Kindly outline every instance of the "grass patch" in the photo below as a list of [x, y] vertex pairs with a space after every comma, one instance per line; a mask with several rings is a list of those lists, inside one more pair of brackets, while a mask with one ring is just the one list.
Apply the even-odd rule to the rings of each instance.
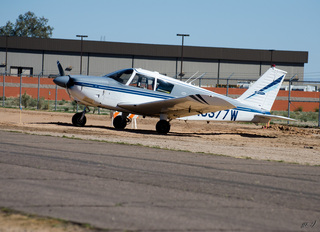
[[79, 223], [65, 220], [61, 219], [57, 219], [49, 217], [40, 216], [19, 211], [1, 206], [0, 211], [0, 218], [4, 222], [0, 227], [0, 231], [5, 231], [10, 228], [12, 228], [12, 231], [48, 231], [69, 232], [76, 231], [81, 232], [90, 231], [88, 232], [95, 231], [109, 231], [108, 229], [104, 229], [96, 228], [87, 223]]
[[[50, 100], [46, 100], [42, 97], [38, 100], [37, 98], [33, 98], [25, 92], [21, 97], [21, 105], [23, 109], [34, 110], [42, 110], [58, 112], [74, 113], [78, 111], [80, 112], [84, 110], [84, 105], [78, 104], [78, 106], [76, 102], [69, 100], [68, 101], [63, 99], [60, 101]], [[6, 97], [5, 99], [5, 103], [4, 107], [7, 108], [20, 108], [20, 97]], [[110, 114], [110, 110], [96, 107], [90, 107], [91, 111], [88, 113], [106, 115]]]
[[[315, 122], [315, 121], [318, 122], [318, 112], [304, 112], [299, 110], [295, 110], [297, 111], [290, 112], [290, 118], [291, 118], [304, 122], [310, 121]], [[286, 111], [272, 111], [271, 114], [280, 115], [278, 116], [283, 116], [287, 117], [288, 116], [288, 112]]]

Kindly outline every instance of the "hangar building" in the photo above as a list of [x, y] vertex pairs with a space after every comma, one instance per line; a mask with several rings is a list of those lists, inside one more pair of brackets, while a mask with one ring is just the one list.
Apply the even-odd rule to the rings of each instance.
[[[66, 74], [80, 74], [80, 70], [85, 75], [102, 75], [117, 70], [125, 68], [142, 68], [158, 72], [173, 77], [177, 77], [180, 72], [181, 52], [181, 46], [130, 43], [108, 42], [82, 40], [48, 39], [17, 37], [9, 37], [1, 36], [0, 42], [0, 73], [6, 71], [10, 75], [24, 75], [37, 76], [40, 74], [46, 76], [57, 75], [58, 71], [56, 63], [58, 59], [63, 66], [67, 69]], [[227, 78], [236, 79], [256, 79], [268, 69], [272, 63], [276, 64], [278, 68], [288, 71], [287, 80], [296, 74], [303, 80], [304, 64], [308, 62], [308, 52], [304, 51], [291, 51], [244, 49], [189, 46], [184, 46], [183, 55], [183, 68], [184, 78], [188, 78], [196, 73], [195, 77], [205, 73], [204, 77], [201, 82], [201, 86], [214, 86], [217, 84], [224, 84]], [[196, 84], [200, 84], [198, 79]]]

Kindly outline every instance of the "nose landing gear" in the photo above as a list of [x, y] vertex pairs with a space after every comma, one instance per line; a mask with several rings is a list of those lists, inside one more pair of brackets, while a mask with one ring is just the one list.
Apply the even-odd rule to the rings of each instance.
[[81, 127], [85, 126], [86, 122], [86, 118], [85, 113], [89, 112], [90, 111], [88, 107], [88, 111], [87, 112], [87, 107], [85, 107], [83, 111], [83, 112], [76, 113], [72, 118], [72, 124], [77, 127]]

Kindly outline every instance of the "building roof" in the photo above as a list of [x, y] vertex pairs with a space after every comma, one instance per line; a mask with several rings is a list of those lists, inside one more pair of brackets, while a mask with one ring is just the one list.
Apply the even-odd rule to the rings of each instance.
[[[220, 60], [251, 62], [271, 62], [271, 53], [272, 55], [272, 62], [290, 63], [303, 64], [308, 62], [308, 51], [291, 51], [271, 50], [249, 49], [225, 48], [210, 47], [190, 46], [184, 46], [184, 59]], [[134, 43], [107, 42], [83, 40], [83, 53], [128, 56], [134, 56], [168, 58], [179, 58], [181, 55], [181, 46], [173, 45], [144, 44]], [[52, 52], [73, 53], [80, 53], [81, 49], [81, 40], [52, 39], [48, 39], [21, 37], [10, 37], [0, 36], [0, 49], [2, 50], [7, 48], [10, 49]]]

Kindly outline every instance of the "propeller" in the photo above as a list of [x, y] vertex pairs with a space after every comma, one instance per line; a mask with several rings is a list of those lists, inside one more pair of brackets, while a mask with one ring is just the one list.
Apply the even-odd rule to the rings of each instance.
[[57, 64], [59, 71], [60, 76], [57, 77], [52, 81], [59, 86], [63, 87], [64, 88], [69, 88], [74, 85], [74, 81], [73, 80], [69, 75], [67, 77], [65, 74], [62, 66], [60, 62], [58, 61], [57, 60]]
[[58, 60], [57, 63], [57, 64], [59, 71], [60, 76], [65, 76], [65, 74], [61, 64]]

